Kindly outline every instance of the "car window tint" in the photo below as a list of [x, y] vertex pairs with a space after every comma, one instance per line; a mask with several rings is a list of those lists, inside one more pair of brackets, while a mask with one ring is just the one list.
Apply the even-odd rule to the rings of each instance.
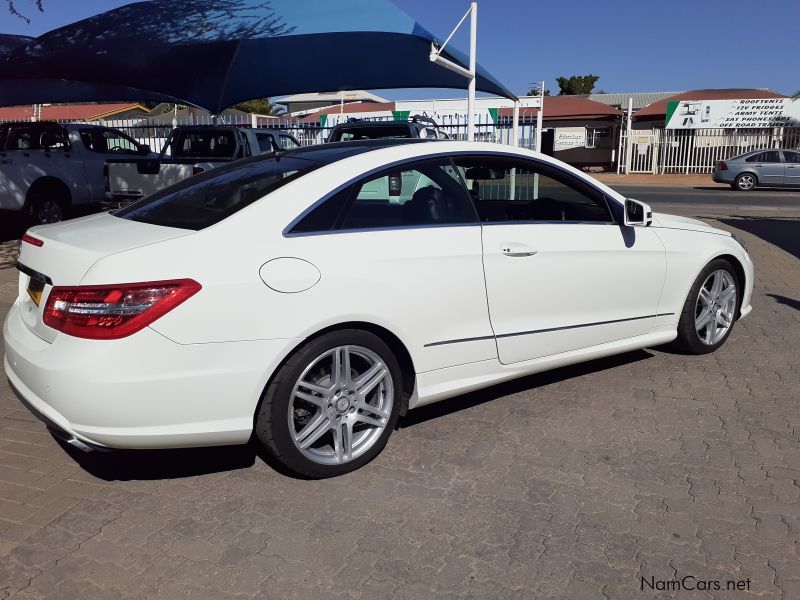
[[273, 151], [272, 138], [272, 134], [258, 133], [257, 132], [256, 136], [259, 148], [262, 153], [271, 152]]
[[66, 150], [69, 146], [67, 135], [63, 128], [56, 124], [46, 124], [16, 125], [10, 127], [6, 136], [6, 142], [5, 149], [10, 150], [34, 150], [61, 151]]
[[800, 164], [800, 152], [784, 151], [784, 158], [787, 163]]
[[460, 224], [477, 222], [476, 216], [459, 174], [448, 160], [437, 160], [399, 166], [353, 183], [315, 208], [292, 228], [293, 233], [317, 231], [375, 229], [410, 226]]
[[781, 163], [780, 154], [776, 149], [772, 151], [767, 151], [761, 152], [750, 157], [746, 159], [746, 162], [753, 163]]
[[188, 229], [199, 230], [214, 224], [272, 193], [277, 189], [318, 167], [318, 163], [290, 157], [260, 161], [221, 172], [213, 170], [193, 177], [137, 202], [115, 213], [118, 217], [151, 224]]
[[454, 159], [465, 180], [482, 222], [534, 221], [613, 222], [604, 195], [586, 183], [549, 165], [529, 161], [491, 157], [471, 157]]
[[233, 130], [199, 130], [195, 131], [180, 131], [176, 133], [173, 143], [173, 156], [177, 158], [210, 159], [228, 159], [233, 157], [237, 149], [235, 133]]

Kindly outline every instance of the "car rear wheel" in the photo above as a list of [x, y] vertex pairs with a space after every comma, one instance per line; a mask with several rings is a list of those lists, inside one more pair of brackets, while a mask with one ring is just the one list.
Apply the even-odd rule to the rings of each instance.
[[738, 289], [740, 283], [734, 270], [730, 263], [723, 259], [716, 259], [708, 264], [698, 276], [686, 300], [678, 326], [678, 336], [675, 343], [678, 349], [690, 354], [703, 354], [712, 352], [721, 347], [731, 333], [739, 311], [740, 295]]
[[332, 332], [313, 340], [294, 353], [280, 369], [266, 390], [256, 417], [255, 433], [271, 458], [293, 474], [310, 478], [332, 477], [352, 471], [371, 461], [384, 447], [399, 415], [401, 391], [401, 374], [399, 364], [390, 349], [380, 338], [366, 331], [350, 329]]
[[734, 185], [736, 190], [743, 191], [751, 191], [756, 187], [757, 183], [757, 178], [754, 174], [748, 173], [743, 173], [736, 177]]

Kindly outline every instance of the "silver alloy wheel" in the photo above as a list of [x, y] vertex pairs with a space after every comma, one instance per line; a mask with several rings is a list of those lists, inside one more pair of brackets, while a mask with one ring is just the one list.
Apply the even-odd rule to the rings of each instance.
[[700, 288], [697, 300], [695, 314], [695, 327], [700, 340], [707, 345], [715, 345], [724, 337], [734, 322], [737, 299], [735, 281], [728, 271], [719, 269], [710, 274]]
[[393, 408], [394, 388], [391, 373], [378, 354], [362, 346], [349, 345], [334, 348], [319, 356], [306, 367], [294, 385], [288, 411], [289, 430], [295, 445], [305, 457], [317, 463], [331, 465], [345, 464], [362, 455], [373, 446], [386, 428]]
[[737, 183], [739, 189], [746, 191], [752, 189], [755, 185], [755, 176], [748, 174], [744, 174], [739, 177]]

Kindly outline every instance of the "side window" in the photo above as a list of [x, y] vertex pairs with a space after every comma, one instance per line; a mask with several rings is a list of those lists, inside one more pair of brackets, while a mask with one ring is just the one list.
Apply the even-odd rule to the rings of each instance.
[[104, 140], [107, 152], [111, 153], [130, 154], [134, 154], [138, 153], [139, 147], [135, 141], [118, 131], [112, 130], [102, 130], [102, 136]]
[[68, 149], [69, 145], [65, 131], [60, 126], [51, 124], [42, 124], [40, 125], [28, 125], [12, 126], [7, 133], [6, 146], [6, 150], [32, 150], [63, 151]]
[[478, 222], [474, 210], [465, 191], [458, 171], [446, 159], [405, 165], [362, 179], [331, 197], [308, 214], [291, 230], [295, 233], [318, 231], [376, 229], [409, 226], [464, 224]]
[[259, 149], [262, 153], [273, 152], [272, 141], [272, 134], [257, 133], [256, 138], [258, 143]]
[[127, 136], [116, 130], [95, 128], [91, 129], [87, 128], [79, 131], [82, 141], [87, 150], [99, 153], [128, 154], [137, 154], [139, 150], [138, 144], [133, 140]]
[[299, 145], [291, 136], [285, 135], [280, 135], [280, 143], [281, 147], [288, 150], [293, 149], [299, 147]]
[[800, 164], [800, 152], [784, 151], [783, 153], [785, 161], [788, 163], [796, 164]]
[[775, 150], [771, 151], [767, 151], [761, 152], [746, 159], [746, 162], [751, 163], [780, 163], [781, 161], [779, 152]]
[[490, 157], [454, 159], [465, 180], [482, 222], [537, 221], [597, 222], [613, 222], [604, 196], [590, 185], [547, 164], [521, 160]]

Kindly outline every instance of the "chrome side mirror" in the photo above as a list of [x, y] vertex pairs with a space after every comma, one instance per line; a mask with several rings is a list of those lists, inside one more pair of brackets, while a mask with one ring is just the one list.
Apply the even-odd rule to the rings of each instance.
[[646, 227], [652, 224], [652, 210], [650, 206], [642, 202], [633, 199], [627, 198], [624, 203], [624, 226], [635, 226]]

